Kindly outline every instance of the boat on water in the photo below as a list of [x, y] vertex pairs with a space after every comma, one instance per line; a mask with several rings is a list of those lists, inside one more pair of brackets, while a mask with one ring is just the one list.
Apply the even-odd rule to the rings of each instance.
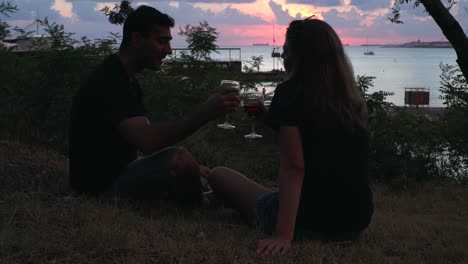
[[375, 55], [374, 51], [370, 50], [369, 49], [368, 39], [366, 35], [366, 52], [365, 50], [364, 55]]
[[280, 66], [282, 63], [281, 53], [282, 48], [276, 46], [275, 31], [275, 22], [273, 25], [272, 39], [273, 41], [273, 48], [271, 54], [271, 55], [273, 62], [273, 67], [272, 71], [274, 72], [276, 71], [280, 71]]
[[279, 48], [275, 47], [274, 47], [272, 52], [271, 54], [272, 58], [280, 58], [281, 56], [281, 51], [280, 53]]
[[256, 46], [269, 46], [269, 43], [254, 43], [251, 45]]

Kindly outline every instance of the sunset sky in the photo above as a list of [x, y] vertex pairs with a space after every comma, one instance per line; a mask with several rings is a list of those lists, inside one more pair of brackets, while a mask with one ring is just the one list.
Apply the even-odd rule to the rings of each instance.
[[[276, 40], [276, 45], [282, 45], [284, 38], [285, 29], [290, 21], [315, 15], [331, 24], [338, 33], [343, 42], [353, 45], [365, 44], [367, 36], [369, 44], [402, 43], [416, 40], [427, 41], [436, 41], [445, 40], [440, 30], [432, 19], [424, 11], [423, 6], [413, 9], [411, 4], [402, 6], [402, 18], [405, 24], [401, 25], [391, 24], [387, 18], [394, 0], [240, 0], [236, 1], [218, 0], [206, 0], [202, 1], [187, 0], [183, 1], [133, 1], [133, 7], [143, 4], [150, 5], [172, 16], [176, 22], [176, 26], [173, 30], [174, 39], [173, 46], [184, 46], [186, 41], [175, 33], [179, 31], [178, 27], [187, 24], [193, 25], [205, 20], [220, 33], [218, 45], [222, 46], [237, 45], [250, 45], [254, 43], [268, 43], [273, 44], [273, 34]], [[64, 24], [66, 32], [73, 32], [76, 39], [86, 36], [92, 39], [107, 37], [111, 31], [121, 33], [121, 26], [111, 25], [99, 10], [106, 5], [113, 7], [116, 2], [108, 2], [100, 0], [9, 0], [12, 4], [17, 5], [19, 11], [9, 17], [1, 16], [0, 19], [14, 26], [25, 27], [31, 24], [37, 17], [42, 18], [47, 17], [58, 24]], [[457, 0], [458, 4], [452, 8], [451, 12], [468, 35], [468, 0]], [[36, 26], [29, 26], [26, 30], [35, 30]]]

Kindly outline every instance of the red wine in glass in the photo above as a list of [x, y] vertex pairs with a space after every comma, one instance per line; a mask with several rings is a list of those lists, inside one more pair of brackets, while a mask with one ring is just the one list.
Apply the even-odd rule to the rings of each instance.
[[263, 102], [263, 96], [261, 93], [255, 92], [251, 92], [244, 95], [244, 108], [248, 115], [251, 119], [251, 133], [247, 135], [243, 136], [251, 139], [261, 138], [263, 136], [261, 135], [256, 133], [255, 130], [255, 124], [254, 120], [259, 112], [260, 110], [261, 105]]
[[248, 105], [244, 105], [244, 108], [250, 118], [255, 118], [259, 110], [259, 107], [257, 106]]

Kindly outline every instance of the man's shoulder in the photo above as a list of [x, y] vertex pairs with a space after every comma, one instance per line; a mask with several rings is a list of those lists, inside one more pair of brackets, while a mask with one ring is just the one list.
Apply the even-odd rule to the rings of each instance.
[[121, 67], [117, 54], [113, 54], [106, 57], [97, 68], [94, 69], [90, 75], [90, 80], [97, 80], [106, 79], [110, 77], [114, 77], [110, 79], [116, 79], [123, 78], [121, 70], [122, 66]]
[[82, 89], [87, 89], [91, 87], [94, 89], [97, 87], [111, 87], [124, 85], [128, 80], [124, 74], [122, 74], [122, 67], [119, 61], [117, 54], [113, 54], [106, 57], [100, 65], [92, 71], [86, 80], [82, 83]]

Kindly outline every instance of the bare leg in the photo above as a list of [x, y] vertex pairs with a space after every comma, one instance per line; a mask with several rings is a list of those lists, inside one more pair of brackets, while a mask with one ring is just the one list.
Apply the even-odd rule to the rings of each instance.
[[255, 213], [256, 201], [260, 195], [270, 190], [260, 185], [238, 172], [225, 167], [215, 167], [207, 177], [209, 183], [215, 194], [219, 196], [231, 207], [241, 213], [241, 215], [249, 219], [253, 219]]

